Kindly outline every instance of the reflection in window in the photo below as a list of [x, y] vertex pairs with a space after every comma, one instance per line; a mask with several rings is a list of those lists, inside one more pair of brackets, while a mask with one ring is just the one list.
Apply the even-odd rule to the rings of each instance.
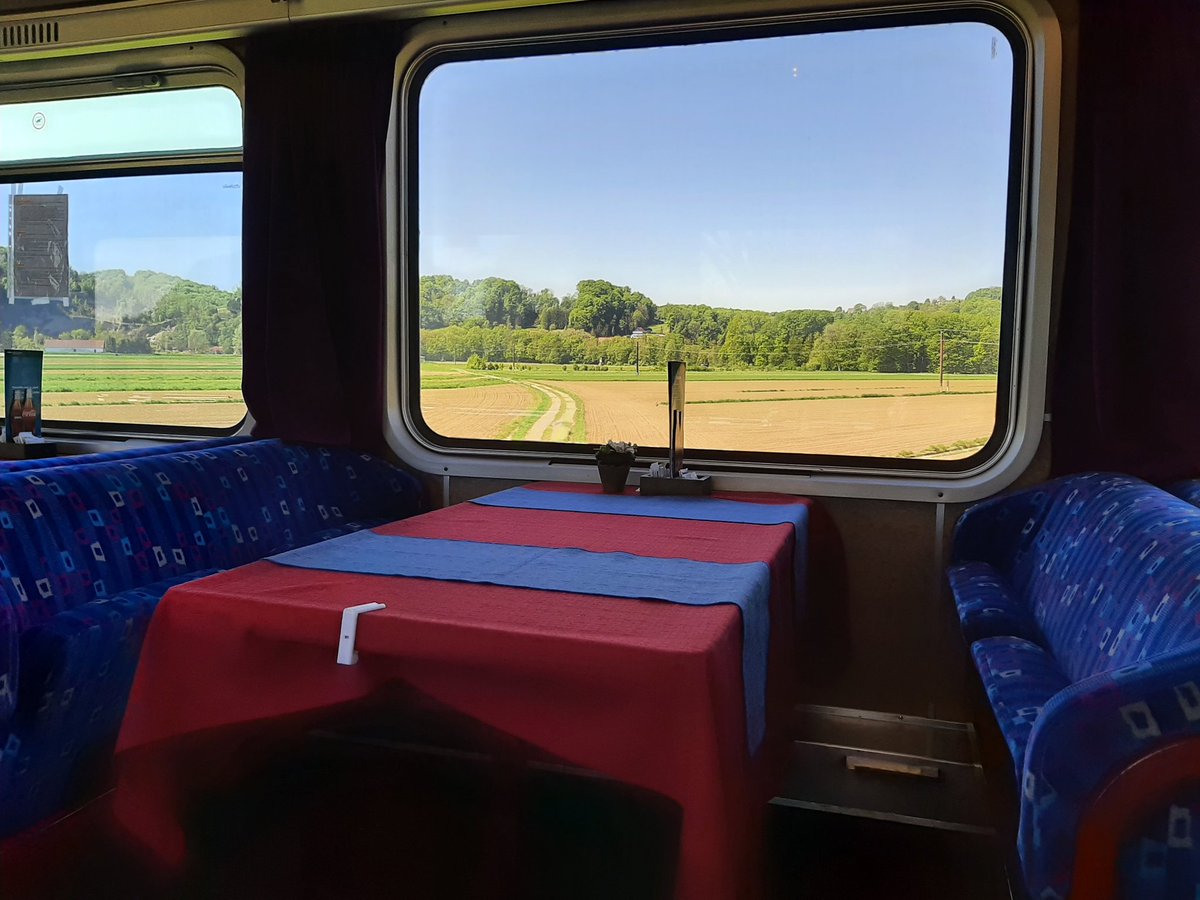
[[[0, 248], [0, 339], [4, 347], [44, 350], [43, 417], [48, 425], [80, 423], [217, 430], [235, 427], [246, 415], [241, 393], [242, 316], [241, 271], [242, 176], [239, 171], [189, 171], [184, 168], [169, 173], [111, 174], [15, 181], [0, 185], [4, 243]], [[19, 111], [18, 119], [37, 114], [30, 127], [56, 133], [37, 148], [34, 135], [17, 135], [5, 150], [15, 154], [39, 152], [41, 159], [122, 151], [128, 153], [241, 146], [240, 109], [236, 95], [221, 87], [140, 97], [117, 96], [0, 107], [0, 128]], [[113, 135], [86, 127], [97, 109], [124, 111], [129, 132]], [[239, 118], [229, 122], [223, 113], [202, 128], [184, 120], [207, 110], [227, 113], [230, 101]], [[84, 130], [64, 135], [65, 128]]]

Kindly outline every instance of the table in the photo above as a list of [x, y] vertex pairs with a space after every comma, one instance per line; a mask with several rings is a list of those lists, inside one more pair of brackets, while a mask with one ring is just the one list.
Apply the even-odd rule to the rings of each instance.
[[[780, 721], [789, 696], [794, 598], [804, 589], [793, 582], [797, 531], [791, 524], [765, 525], [499, 507], [466, 503], [375, 529], [381, 534], [612, 552], [720, 563], [765, 563], [771, 575], [766, 744], [752, 756], [747, 747], [741, 660], [741, 614], [735, 605], [692, 606], [483, 584], [299, 569], [262, 561], [174, 588], [164, 598], [149, 629], [118, 745], [117, 821], [165, 863], [181, 864], [187, 852], [177, 813], [191, 792], [203, 789], [204, 772], [189, 771], [189, 745], [213, 734], [235, 735], [268, 722], [361, 699], [387, 683], [402, 682], [433, 700], [563, 759], [676, 800], [683, 811], [677, 896], [684, 899], [752, 896], [757, 878], [760, 816], [769, 791]], [[357, 666], [333, 664], [342, 608], [369, 601], [388, 605], [359, 619]], [[799, 503], [793, 496], [717, 494], [756, 503]], [[594, 493], [592, 486], [545, 485], [546, 490]]]

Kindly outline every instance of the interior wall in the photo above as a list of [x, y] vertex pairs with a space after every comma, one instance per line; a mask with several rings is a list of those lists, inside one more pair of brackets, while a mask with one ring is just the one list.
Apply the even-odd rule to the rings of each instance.
[[[817, 617], [820, 627], [800, 627], [797, 700], [805, 702], [965, 721], [976, 720], [986, 713], [978, 707], [980, 692], [943, 573], [951, 555], [954, 524], [968, 506], [832, 497], [820, 499], [843, 545], [845, 582], [843, 595], [813, 598], [813, 602], [827, 604]], [[1059, 296], [1064, 263], [1074, 145], [1074, 106], [1078, 45], [1078, 8], [1076, 0], [1051, 0], [1062, 31], [1064, 60], [1054, 297]], [[457, 477], [436, 480], [432, 494], [436, 505], [461, 502], [520, 482]], [[1008, 493], [1048, 479], [1050, 470], [1051, 422], [1047, 422], [1035, 458]], [[1052, 355], [1057, 320], [1057, 303], [1052, 305]], [[813, 558], [811, 566], [831, 565], [831, 561]]]
[[[800, 653], [813, 655], [816, 662], [800, 660], [799, 698], [806, 702], [960, 720], [966, 715], [964, 652], [940, 578], [937, 504], [838, 498], [821, 499], [841, 537], [845, 555], [846, 590], [839, 616], [821, 617], [847, 629], [843, 642], [835, 652], [844, 658], [830, 658], [824, 646], [833, 642], [827, 634], [801, 632]], [[839, 603], [836, 597], [817, 598], [813, 602]], [[829, 563], [819, 559], [809, 560], [813, 568]]]

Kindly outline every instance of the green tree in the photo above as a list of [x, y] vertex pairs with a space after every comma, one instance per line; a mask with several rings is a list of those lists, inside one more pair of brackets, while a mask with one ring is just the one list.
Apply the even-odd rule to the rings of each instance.
[[651, 300], [639, 292], [632, 292], [628, 286], [617, 286], [605, 280], [585, 280], [578, 282], [575, 301], [569, 316], [569, 323], [571, 327], [587, 331], [596, 337], [607, 337], [630, 334], [635, 327], [648, 327], [657, 322], [657, 309]]

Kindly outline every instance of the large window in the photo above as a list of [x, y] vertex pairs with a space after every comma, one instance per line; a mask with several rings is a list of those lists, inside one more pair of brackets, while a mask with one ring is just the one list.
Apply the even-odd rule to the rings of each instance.
[[645, 36], [503, 48], [451, 46], [424, 56], [408, 94], [408, 298], [413, 421], [424, 441], [438, 447], [535, 450], [563, 455], [613, 437], [659, 448], [667, 443], [665, 362], [688, 362], [687, 431], [689, 455], [723, 460], [836, 463], [933, 470], [966, 469], [994, 451], [1010, 426], [1021, 142], [1024, 96], [1024, 43], [1008, 20], [981, 13], [973, 20], [878, 20], [822, 33], [739, 30], [688, 33], [683, 43], [648, 46]]
[[226, 86], [169, 87], [169, 76], [149, 75], [114, 82], [132, 92], [0, 104], [0, 340], [5, 348], [44, 350], [43, 420], [48, 428], [169, 432], [229, 430], [239, 425], [247, 412], [241, 396], [241, 164], [242, 122], [240, 98]]

